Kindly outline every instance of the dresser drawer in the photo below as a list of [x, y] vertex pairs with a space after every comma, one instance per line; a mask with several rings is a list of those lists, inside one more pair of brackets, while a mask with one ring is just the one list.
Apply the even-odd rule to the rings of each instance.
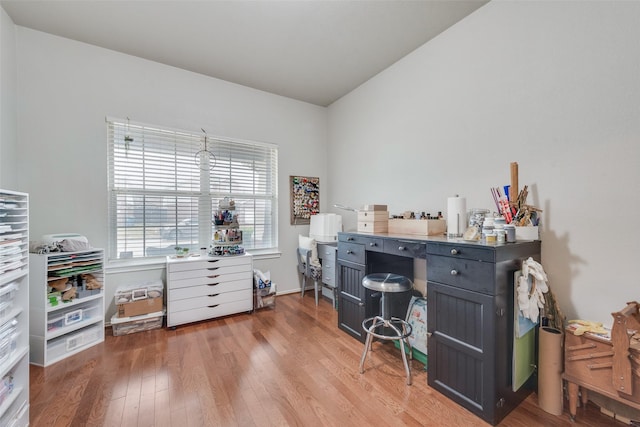
[[239, 265], [208, 267], [206, 269], [186, 270], [175, 272], [170, 272], [168, 275], [169, 281], [194, 278], [202, 277], [211, 278], [217, 278], [229, 274], [247, 272], [252, 272], [251, 268], [251, 264], [239, 264]]
[[340, 242], [338, 246], [338, 259], [345, 260], [360, 264], [364, 264], [365, 260], [365, 248], [363, 244], [356, 244], [352, 243]]
[[495, 264], [487, 262], [469, 260], [428, 254], [427, 257], [427, 280], [437, 282], [460, 288], [491, 295], [495, 294]]
[[384, 252], [390, 254], [409, 257], [416, 258], [426, 258], [426, 248], [424, 243], [420, 243], [404, 241], [400, 239], [385, 239], [383, 244]]
[[215, 285], [232, 281], [244, 280], [250, 288], [253, 282], [253, 274], [249, 271], [243, 271], [245, 272], [229, 273], [222, 276], [214, 274], [192, 278], [179, 279], [175, 280], [172, 278], [168, 279], [167, 286], [168, 290], [179, 289], [189, 287], [204, 285]]
[[203, 308], [214, 308], [219, 305], [239, 301], [246, 301], [252, 299], [252, 289], [239, 290], [219, 293], [214, 291], [209, 294], [192, 298], [182, 299], [172, 301], [171, 310], [173, 313], [187, 310], [191, 310]]
[[172, 327], [177, 325], [209, 319], [252, 310], [253, 309], [252, 296], [251, 294], [248, 299], [217, 305], [210, 307], [207, 306], [199, 308], [195, 308], [182, 311], [169, 312], [167, 316], [167, 326]]
[[457, 258], [491, 262], [495, 262], [495, 252], [493, 248], [477, 246], [470, 244], [444, 243], [438, 242], [428, 242], [426, 245], [426, 253], [428, 254], [449, 256]]
[[238, 265], [251, 265], [251, 257], [247, 256], [231, 256], [229, 257], [205, 258], [193, 260], [189, 259], [183, 260], [170, 260], [168, 263], [168, 272], [176, 272], [190, 270], [197, 270], [215, 267], [222, 267]]
[[173, 303], [174, 301], [198, 297], [204, 297], [208, 295], [223, 293], [241, 290], [252, 289], [253, 285], [252, 281], [247, 279], [245, 280], [237, 280], [231, 281], [210, 283], [193, 286], [173, 288], [168, 291], [168, 299]]

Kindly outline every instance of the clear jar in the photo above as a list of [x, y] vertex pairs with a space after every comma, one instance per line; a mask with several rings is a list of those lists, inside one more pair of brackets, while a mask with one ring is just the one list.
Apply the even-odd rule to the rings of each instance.
[[487, 209], [473, 208], [469, 213], [469, 226], [476, 226], [480, 229], [482, 227], [485, 217], [491, 212]]
[[506, 243], [506, 231], [503, 229], [497, 229], [496, 231], [495, 229], [496, 238], [496, 242], [499, 243]]

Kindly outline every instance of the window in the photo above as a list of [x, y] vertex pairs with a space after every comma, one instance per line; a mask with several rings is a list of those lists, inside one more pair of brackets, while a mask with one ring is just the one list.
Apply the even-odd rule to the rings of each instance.
[[188, 247], [193, 251], [210, 245], [213, 230], [212, 219], [218, 209], [219, 202], [225, 198], [233, 199], [245, 250], [277, 248], [277, 145], [225, 139], [152, 126], [132, 123], [127, 120], [107, 119], [109, 154], [109, 259], [161, 256], [175, 253], [175, 246]]

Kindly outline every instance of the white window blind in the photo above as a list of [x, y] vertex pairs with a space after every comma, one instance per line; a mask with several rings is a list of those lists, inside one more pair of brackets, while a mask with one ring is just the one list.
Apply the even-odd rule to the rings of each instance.
[[[239, 225], [243, 233], [243, 246], [246, 250], [277, 248], [277, 146], [263, 143], [232, 140], [215, 137], [205, 137], [204, 133], [199, 134], [134, 123], [127, 120], [107, 119], [107, 128], [109, 148], [109, 259], [161, 256], [175, 253], [175, 246], [188, 247], [193, 250], [210, 246], [212, 234], [212, 219], [222, 198], [234, 199]], [[213, 156], [203, 155], [205, 150]]]

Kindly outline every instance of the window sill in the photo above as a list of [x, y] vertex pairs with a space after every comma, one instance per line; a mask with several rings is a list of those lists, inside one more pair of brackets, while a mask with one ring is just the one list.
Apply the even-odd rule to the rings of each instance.
[[[107, 273], [119, 273], [139, 271], [150, 270], [161, 268], [165, 268], [166, 264], [166, 257], [154, 257], [152, 258], [143, 258], [111, 260], [107, 262], [106, 269]], [[280, 258], [282, 254], [276, 247], [271, 249], [253, 250], [248, 250], [247, 252], [252, 255], [255, 260], [259, 260]]]

